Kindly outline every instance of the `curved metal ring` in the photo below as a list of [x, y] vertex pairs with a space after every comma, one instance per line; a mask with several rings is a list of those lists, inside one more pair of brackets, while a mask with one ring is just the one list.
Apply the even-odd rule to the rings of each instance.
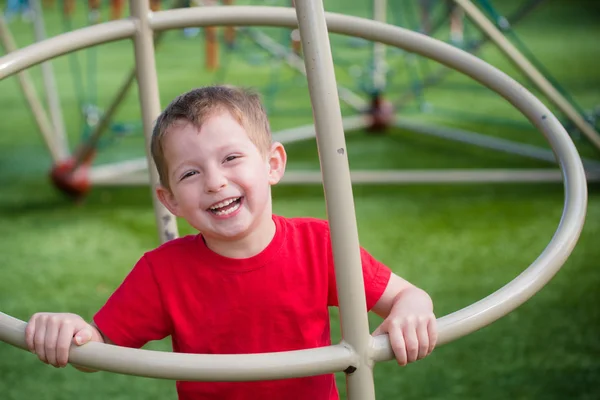
[[[425, 56], [463, 73], [500, 94], [527, 117], [545, 136], [555, 153], [561, 169], [565, 186], [565, 205], [557, 231], [548, 245], [536, 260], [516, 278], [501, 289], [472, 305], [439, 319], [439, 344], [446, 343], [486, 326], [519, 306], [545, 285], [561, 267], [574, 248], [584, 223], [587, 203], [587, 188], [584, 170], [575, 146], [560, 123], [544, 105], [523, 87], [505, 74], [475, 57], [444, 43], [408, 30], [363, 18], [327, 13], [326, 17], [329, 31], [383, 43]], [[183, 380], [236, 380], [234, 375], [250, 369], [231, 355], [200, 355], [178, 354], [128, 349], [94, 343], [71, 350], [70, 360], [79, 365], [115, 372], [144, 376]], [[243, 25], [297, 27], [296, 12], [290, 8], [247, 6], [228, 6], [166, 11], [155, 13], [150, 17], [153, 30], [164, 30], [194, 26]], [[92, 45], [131, 37], [135, 32], [135, 20], [122, 20], [86, 28], [64, 34], [30, 46], [0, 58], [0, 79], [48, 59]], [[250, 355], [257, 363], [271, 367], [262, 373], [253, 374], [249, 379], [271, 379], [339, 371], [351, 364], [354, 354], [352, 350], [341, 344], [319, 349], [301, 350], [304, 355], [312, 354], [318, 362], [310, 365], [301, 361], [292, 362], [299, 352], [270, 353]], [[24, 349], [24, 322], [0, 313], [0, 340]], [[387, 336], [376, 337], [373, 343], [373, 360], [378, 361], [394, 358]], [[295, 370], [293, 374], [284, 365]]]

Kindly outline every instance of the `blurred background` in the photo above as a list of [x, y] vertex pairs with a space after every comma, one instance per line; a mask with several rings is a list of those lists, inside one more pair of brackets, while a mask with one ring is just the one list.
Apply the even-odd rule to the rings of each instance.
[[[375, 183], [364, 179], [353, 186], [361, 244], [400, 275], [431, 293], [439, 317], [458, 310], [501, 288], [531, 264], [547, 245], [559, 223], [565, 194], [551, 151], [543, 136], [503, 98], [459, 73], [411, 53], [332, 33], [330, 38], [345, 121], [350, 168], [356, 171], [403, 171], [405, 179], [427, 176], [428, 182]], [[14, 75], [0, 82], [0, 311], [25, 320], [38, 311], [74, 312], [90, 319], [143, 253], [159, 244], [149, 189], [144, 171], [144, 143], [136, 81], [127, 92], [124, 85], [134, 65], [132, 41], [120, 41], [82, 50], [28, 69], [20, 82]], [[599, 305], [600, 223], [599, 150], [579, 126], [551, 101], [452, 0], [325, 1], [325, 10], [380, 20], [434, 37], [471, 53], [513, 77], [544, 102], [563, 123], [586, 162], [590, 182], [587, 221], [576, 249], [555, 278], [528, 302], [499, 321], [475, 333], [437, 349], [430, 357], [402, 369], [390, 361], [375, 366], [377, 398], [432, 399], [598, 399], [600, 374]], [[317, 183], [297, 183], [298, 173], [318, 179], [319, 164], [315, 138], [293, 141], [284, 132], [309, 132], [312, 116], [298, 33], [287, 28], [193, 28], [169, 31], [156, 37], [156, 59], [162, 108], [179, 93], [214, 82], [251, 86], [262, 93], [275, 137], [286, 141], [289, 179], [274, 188], [274, 212], [280, 215], [326, 217], [322, 186]], [[597, 136], [600, 99], [600, 3], [593, 0], [484, 0], [472, 2], [564, 98]], [[39, 362], [35, 356], [0, 343], [0, 399], [136, 398], [161, 399], [177, 397], [173, 382], [103, 373], [83, 374], [69, 367], [60, 371]], [[126, 3], [115, 1], [48, 1], [0, 0], [0, 55], [48, 37], [129, 15]], [[154, 9], [203, 6], [197, 2], [154, 1]], [[291, 7], [291, 1], [244, 1], [233, 4]], [[337, 310], [332, 310], [333, 341], [340, 340]], [[147, 345], [149, 349], [170, 350], [169, 340]], [[180, 220], [180, 235], [196, 233]], [[33, 114], [31, 103], [40, 103], [42, 116]], [[340, 390], [345, 396], [344, 375], [338, 374]], [[28, 97], [23, 93], [23, 84], [35, 94]], [[372, 315], [373, 330], [380, 321]]]

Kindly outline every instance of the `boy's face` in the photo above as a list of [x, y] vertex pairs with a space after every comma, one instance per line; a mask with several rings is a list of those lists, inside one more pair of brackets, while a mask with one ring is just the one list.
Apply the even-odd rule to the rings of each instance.
[[268, 231], [267, 224], [272, 224], [270, 186], [277, 183], [283, 175], [286, 159], [285, 152], [281, 144], [275, 142], [266, 156], [260, 152], [250, 139], [244, 128], [228, 112], [219, 112], [207, 119], [200, 129], [190, 123], [182, 121], [174, 124], [163, 139], [164, 156], [168, 167], [168, 179], [170, 190], [161, 187], [156, 190], [160, 200], [174, 214], [185, 219], [195, 228], [201, 232], [207, 241], [228, 241], [240, 239], [252, 234], [260, 236], [262, 230]]

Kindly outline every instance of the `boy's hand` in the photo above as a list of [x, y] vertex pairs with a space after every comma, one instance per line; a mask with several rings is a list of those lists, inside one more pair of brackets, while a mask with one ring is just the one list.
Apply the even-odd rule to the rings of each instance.
[[380, 326], [373, 332], [373, 336], [387, 333], [398, 364], [403, 366], [408, 363], [416, 361], [425, 357], [433, 351], [437, 340], [437, 322], [432, 310], [431, 300], [427, 294], [419, 289], [413, 287], [405, 290], [395, 298], [390, 313]]
[[37, 313], [32, 316], [27, 325], [25, 331], [25, 338], [28, 349], [37, 355], [42, 362], [58, 367], [64, 367], [68, 364], [69, 349], [72, 343], [78, 345], [82, 345], [92, 340], [102, 342], [102, 337], [98, 330], [84, 320], [78, 315], [66, 313]]

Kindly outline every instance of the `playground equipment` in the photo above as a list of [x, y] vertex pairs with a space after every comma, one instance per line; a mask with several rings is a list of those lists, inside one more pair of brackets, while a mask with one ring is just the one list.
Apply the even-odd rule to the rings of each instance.
[[[360, 37], [398, 47], [438, 61], [467, 75], [495, 91], [523, 113], [544, 135], [555, 152], [564, 177], [565, 201], [562, 218], [555, 234], [540, 256], [513, 281], [479, 302], [439, 319], [439, 344], [445, 344], [489, 324], [519, 306], [545, 285], [560, 268], [574, 248], [584, 223], [587, 204], [587, 193], [584, 169], [574, 144], [558, 120], [541, 102], [508, 76], [473, 56], [425, 36], [400, 28], [373, 21], [336, 14], [325, 14], [320, 1], [296, 0], [296, 9], [264, 7], [222, 7], [149, 13], [148, 0], [130, 0], [132, 18], [110, 22], [67, 33], [30, 46], [0, 58], [0, 79], [57, 56], [96, 44], [130, 38], [134, 39], [139, 92], [145, 135], [149, 139], [153, 120], [160, 112], [152, 35], [156, 31], [195, 26], [237, 25], [256, 25], [294, 27], [298, 25], [301, 35], [311, 100], [314, 111], [318, 145], [330, 224], [342, 324], [343, 343], [327, 347], [288, 352], [242, 355], [192, 355], [129, 349], [97, 343], [71, 349], [70, 361], [84, 367], [149, 377], [184, 380], [255, 380], [284, 378], [345, 371], [347, 378], [348, 392], [351, 398], [369, 400], [375, 397], [372, 368], [374, 362], [392, 359], [393, 355], [387, 336], [372, 337], [369, 333], [362, 279], [352, 188], [341, 114], [327, 31]], [[23, 322], [0, 312], [0, 340], [25, 349]], [[155, 209], [161, 241], [167, 240], [177, 232], [171, 230], [175, 219], [155, 200]], [[149, 160], [152, 183], [159, 181], [156, 171]]]
[[[560, 182], [562, 177], [556, 166], [556, 158], [551, 150], [469, 131], [416, 121], [409, 118], [391, 118], [392, 109], [378, 114], [385, 118], [377, 119], [381, 98], [377, 96], [371, 98], [347, 86], [338, 84], [338, 94], [347, 107], [358, 114], [344, 118], [344, 129], [348, 131], [383, 126], [390, 121], [396, 126], [414, 133], [431, 136], [443, 139], [545, 161], [553, 168], [546, 169], [516, 169], [420, 170], [352, 171], [351, 175], [354, 183], [369, 184], [461, 183]], [[122, 101], [135, 81], [135, 71], [131, 70], [124, 79], [122, 85], [105, 110], [91, 113], [93, 121], [84, 117], [85, 126], [82, 140], [70, 155], [64, 134], [53, 134], [44, 112], [37, 112], [40, 129], [55, 163], [51, 173], [54, 184], [64, 192], [76, 198], [83, 196], [92, 186], [109, 185], [148, 185], [149, 179], [146, 158], [130, 159], [110, 164], [91, 164], [105, 134], [115, 126], [112, 120]], [[254, 27], [238, 27], [238, 37], [246, 37], [274, 58], [286, 64], [303, 76], [306, 72], [302, 55], [295, 51], [292, 45], [284, 45]], [[381, 43], [374, 43], [372, 51], [372, 76], [369, 80], [378, 93], [386, 88], [385, 46]], [[310, 124], [275, 133], [274, 138], [284, 143], [314, 138], [314, 126]], [[393, 104], [401, 112], [405, 104], [426, 86], [439, 82], [449, 69], [442, 67], [419, 83], [420, 89], [407, 93]], [[289, 171], [281, 183], [288, 184], [313, 184], [322, 182], [319, 171]], [[584, 159], [588, 181], [600, 181], [600, 161]], [[373, 16], [383, 22], [387, 19], [385, 0], [375, 0], [373, 4]], [[532, 10], [541, 0], [531, 0], [510, 16], [510, 20], [517, 20]], [[226, 36], [233, 37], [235, 26], [227, 26], [225, 32]], [[468, 49], [473, 50], [485, 42], [484, 37]], [[158, 33], [155, 38], [155, 47], [163, 36]], [[365, 111], [371, 109], [371, 118], [365, 118]], [[271, 96], [267, 93], [265, 103], [269, 106]], [[32, 110], [42, 110], [30, 101]], [[432, 29], [441, 22], [431, 21]], [[99, 111], [98, 106], [85, 109]], [[182, 6], [180, 1], [174, 8]]]

